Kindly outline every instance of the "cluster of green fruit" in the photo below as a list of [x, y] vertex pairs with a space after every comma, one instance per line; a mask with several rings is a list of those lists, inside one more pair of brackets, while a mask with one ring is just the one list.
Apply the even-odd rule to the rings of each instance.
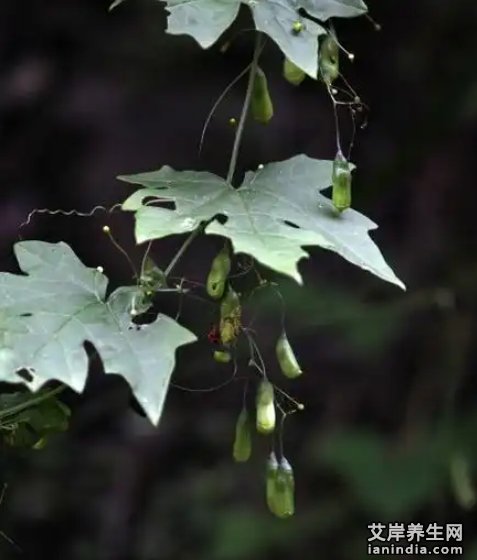
[[[239, 296], [228, 283], [228, 278], [231, 268], [231, 258], [227, 245], [214, 257], [207, 279], [206, 287], [209, 296], [215, 299], [222, 299], [220, 306], [219, 342], [222, 344], [223, 350], [215, 350], [214, 359], [219, 362], [229, 362], [231, 358], [230, 350], [240, 331], [241, 305]], [[279, 462], [272, 451], [267, 464], [266, 473], [266, 494], [268, 507], [272, 513], [281, 518], [290, 517], [294, 512], [294, 480], [292, 467], [283, 455]], [[258, 385], [255, 402], [256, 431], [261, 434], [268, 435], [274, 432], [276, 426], [275, 387], [264, 374]], [[238, 417], [235, 428], [235, 437], [233, 445], [233, 456], [236, 462], [247, 462], [251, 456], [253, 427], [249, 412], [245, 404]], [[287, 378], [294, 379], [303, 373], [284, 329], [276, 342], [276, 356], [281, 371]], [[298, 405], [299, 410], [304, 405]]]
[[[339, 148], [334, 161], [332, 180], [332, 203], [340, 213], [349, 208], [351, 204], [351, 166]], [[319, 77], [329, 90], [333, 83], [340, 75], [339, 60], [340, 47], [334, 33], [329, 33], [320, 41], [319, 56]], [[250, 109], [252, 117], [258, 122], [267, 125], [274, 115], [274, 109], [266, 76], [262, 69], [258, 67], [256, 73], [252, 93]], [[297, 86], [301, 84], [306, 76], [305, 72], [285, 56], [283, 64], [283, 76], [291, 84]], [[293, 24], [292, 32], [298, 34], [302, 32], [304, 24], [298, 21]], [[351, 53], [347, 57], [352, 58]]]

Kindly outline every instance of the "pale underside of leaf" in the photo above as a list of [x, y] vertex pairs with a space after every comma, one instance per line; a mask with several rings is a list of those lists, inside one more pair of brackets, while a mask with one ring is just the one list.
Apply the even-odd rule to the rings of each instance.
[[222, 34], [233, 22], [237, 16], [240, 6], [240, 0], [171, 0], [167, 2], [167, 10], [169, 11], [167, 32], [174, 35], [186, 34], [192, 36], [199, 44], [203, 48], [207, 48], [214, 44]]
[[326, 32], [324, 28], [310, 20], [305, 20], [301, 33], [293, 33], [293, 23], [299, 19], [296, 7], [288, 0], [258, 0], [250, 3], [256, 27], [260, 31], [269, 35], [291, 61], [313, 78], [317, 78], [318, 62], [318, 55], [317, 44], [318, 36]]
[[300, 0], [301, 7], [307, 11], [311, 15], [315, 17], [321, 21], [325, 21], [332, 17], [337, 17], [350, 18], [360, 16], [367, 12], [366, 4], [361, 0]]
[[15, 383], [22, 381], [17, 372], [26, 369], [33, 378], [23, 381], [34, 392], [51, 380], [61, 381], [80, 393], [84, 388], [88, 372], [88, 358], [83, 344], [87, 341], [94, 345], [102, 361], [105, 373], [122, 375], [131, 386], [133, 392], [152, 422], [157, 425], [161, 414], [169, 382], [175, 363], [176, 348], [197, 339], [192, 333], [164, 315], [159, 315], [153, 323], [138, 328], [130, 322], [130, 300], [137, 291], [136, 287], [119, 288], [106, 299], [107, 278], [95, 269], [85, 267], [65, 243], [52, 244], [36, 241], [28, 241], [16, 244], [15, 251], [21, 269], [26, 275], [22, 276], [6, 273], [0, 274], [0, 380]]
[[[290, 60], [313, 78], [317, 78], [318, 62], [318, 52], [317, 43], [318, 37], [327, 31], [315, 22], [299, 14], [299, 9], [303, 8], [311, 15], [323, 21], [333, 17], [355, 17], [366, 12], [366, 5], [360, 0], [242, 0], [251, 9], [256, 29], [268, 35], [280, 48], [286, 56]], [[235, 20], [239, 10], [241, 0], [168, 0], [165, 7], [169, 12], [167, 32], [171, 34], [186, 34], [191, 36], [204, 48], [210, 47]], [[300, 20], [304, 25], [300, 32], [293, 32], [293, 24]]]
[[[201, 223], [219, 215], [226, 216], [225, 224], [215, 220], [207, 226], [205, 233], [221, 235], [230, 239], [236, 251], [249, 254], [264, 265], [293, 278], [301, 284], [302, 278], [297, 267], [299, 260], [309, 256], [303, 247], [316, 245], [335, 252], [354, 264], [389, 282], [405, 287], [384, 260], [378, 248], [368, 235], [368, 231], [378, 227], [371, 220], [351, 209], [340, 215], [335, 211], [330, 200], [318, 192], [330, 186], [333, 162], [313, 159], [301, 154], [283, 162], [269, 164], [256, 172], [248, 172], [241, 187], [235, 190], [221, 178], [210, 173], [189, 171], [179, 172], [167, 167], [155, 172], [120, 177], [123, 181], [144, 186], [129, 197], [123, 205], [123, 209], [136, 212], [136, 239], [139, 243], [193, 230]], [[156, 205], [159, 200], [175, 202], [175, 211]]]

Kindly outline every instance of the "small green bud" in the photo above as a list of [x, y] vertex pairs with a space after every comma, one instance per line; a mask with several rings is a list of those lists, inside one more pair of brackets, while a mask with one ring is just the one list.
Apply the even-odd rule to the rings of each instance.
[[215, 361], [219, 363], [229, 363], [231, 360], [231, 355], [229, 352], [216, 350], [213, 355]]
[[294, 21], [292, 25], [292, 29], [293, 33], [298, 34], [304, 29], [304, 25], [301, 21], [297, 20], [298, 21]]

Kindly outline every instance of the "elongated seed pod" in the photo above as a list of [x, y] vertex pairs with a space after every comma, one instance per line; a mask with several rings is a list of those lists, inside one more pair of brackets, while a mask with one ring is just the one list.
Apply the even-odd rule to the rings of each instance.
[[339, 46], [334, 37], [330, 33], [320, 42], [319, 59], [319, 63], [320, 75], [322, 79], [327, 85], [331, 85], [339, 76]]
[[221, 341], [224, 346], [228, 346], [232, 344], [235, 340], [237, 336], [237, 332], [233, 322], [229, 319], [223, 319], [220, 323], [220, 337]]
[[274, 431], [276, 420], [276, 415], [274, 401], [274, 389], [272, 384], [267, 380], [262, 380], [259, 385], [256, 400], [256, 426], [258, 432], [265, 435], [269, 434]]
[[231, 356], [230, 352], [226, 351], [216, 350], [213, 355], [215, 361], [219, 363], [229, 363], [231, 360]]
[[208, 295], [214, 299], [220, 299], [224, 292], [226, 284], [226, 277], [221, 273], [216, 272], [211, 270], [207, 278], [206, 288]]
[[305, 72], [286, 57], [285, 56], [283, 64], [283, 76], [287, 81], [293, 85], [297, 86], [302, 83], [306, 76]]
[[263, 124], [268, 124], [274, 113], [273, 104], [270, 95], [266, 76], [262, 69], [258, 66], [254, 82], [251, 99], [251, 103], [250, 107], [252, 116], [255, 120]]
[[460, 453], [452, 457], [450, 466], [451, 482], [455, 498], [457, 502], [463, 509], [468, 510], [472, 508], [475, 505], [477, 497], [472, 483], [468, 461]]
[[266, 502], [270, 512], [276, 515], [275, 492], [276, 494], [276, 477], [278, 469], [278, 462], [275, 453], [272, 451], [267, 461], [266, 470]]
[[226, 346], [230, 345], [237, 337], [240, 331], [241, 317], [241, 307], [239, 295], [229, 286], [228, 290], [221, 303], [220, 316], [220, 323], [219, 327], [221, 340], [222, 344]]
[[230, 285], [225, 296], [221, 303], [221, 307], [220, 312], [221, 318], [229, 317], [234, 314], [241, 305], [239, 296]]
[[347, 209], [351, 206], [351, 171], [349, 163], [343, 155], [340, 149], [336, 155], [333, 165], [332, 178], [332, 200], [333, 204], [338, 211], [341, 212]]
[[247, 410], [243, 408], [239, 415], [236, 423], [234, 444], [233, 445], [233, 456], [235, 461], [240, 462], [246, 462], [250, 458], [252, 447], [251, 425], [249, 415]]
[[275, 510], [274, 512], [277, 517], [284, 519], [293, 515], [295, 510], [294, 499], [294, 490], [295, 492], [294, 477], [292, 467], [285, 457], [282, 457], [278, 467], [275, 479], [275, 483], [274, 502]]
[[231, 259], [229, 253], [228, 248], [224, 247], [214, 258], [207, 278], [206, 287], [208, 295], [215, 299], [220, 299], [223, 295], [228, 275], [229, 275], [231, 266]]
[[285, 331], [283, 331], [278, 340], [276, 346], [276, 354], [282, 373], [287, 377], [292, 379], [298, 377], [303, 373], [298, 362], [291, 346], [286, 335]]

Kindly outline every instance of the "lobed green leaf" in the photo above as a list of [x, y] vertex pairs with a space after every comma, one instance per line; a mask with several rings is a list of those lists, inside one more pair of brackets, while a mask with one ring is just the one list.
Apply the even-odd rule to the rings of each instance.
[[[132, 323], [130, 314], [132, 298], [137, 294], [137, 287], [123, 287], [116, 290], [106, 299], [107, 279], [99, 270], [85, 267], [66, 243], [53, 244], [39, 241], [26, 241], [15, 244], [15, 253], [24, 275], [0, 273], [0, 381], [15, 383], [22, 382], [35, 392], [49, 380], [57, 380], [80, 392], [84, 389], [88, 371], [88, 358], [84, 346], [86, 340], [95, 346], [107, 374], [119, 374], [125, 378], [150, 420], [156, 425], [159, 421], [172, 372], [175, 364], [175, 352], [179, 346], [193, 342], [197, 337], [165, 315], [159, 315], [153, 323], [139, 326]], [[27, 377], [17, 375], [23, 370], [29, 371]]]
[[[236, 190], [223, 179], [209, 172], [176, 171], [166, 165], [158, 171], [120, 177], [123, 181], [144, 186], [124, 201], [123, 209], [135, 212], [136, 224], [136, 239], [138, 243], [194, 230], [201, 223], [220, 215], [227, 217], [225, 223], [214, 221], [206, 227], [205, 232], [230, 238], [236, 252], [247, 253], [264, 265], [302, 282], [297, 265], [302, 258], [310, 256], [302, 247], [316, 245], [335, 252], [350, 262], [389, 282], [405, 287], [386, 263], [380, 251], [368, 235], [368, 231], [377, 228], [376, 224], [352, 208], [341, 214], [336, 213], [330, 200], [319, 192], [331, 185], [333, 161], [313, 159], [301, 154], [285, 161], [269, 164], [256, 171], [247, 173], [241, 186]], [[176, 208], [172, 210], [157, 205], [161, 201], [174, 201]]]
[[[318, 66], [318, 52], [317, 43], [318, 37], [326, 32], [322, 26], [308, 18], [300, 15], [299, 10], [303, 9], [310, 15], [324, 22], [331, 17], [354, 17], [364, 14], [367, 10], [366, 5], [360, 0], [241, 0], [189, 0], [165, 0], [169, 14], [167, 32], [175, 35], [186, 34], [194, 38], [203, 49], [213, 45], [236, 18], [241, 4], [246, 4], [251, 10], [256, 29], [268, 35], [280, 48], [287, 58], [313, 78], [317, 78]], [[293, 32], [293, 26], [296, 21], [301, 21], [303, 25], [301, 32]]]

